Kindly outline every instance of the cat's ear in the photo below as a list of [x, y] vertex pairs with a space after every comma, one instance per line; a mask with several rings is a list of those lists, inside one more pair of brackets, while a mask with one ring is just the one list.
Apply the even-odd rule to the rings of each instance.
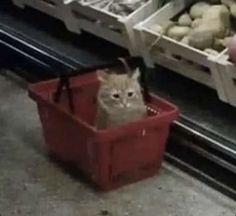
[[140, 69], [138, 68], [136, 68], [133, 72], [131, 76], [131, 78], [137, 80], [140, 76]]
[[109, 78], [109, 76], [108, 69], [103, 69], [105, 70], [97, 70], [97, 76], [99, 81], [105, 83], [103, 82], [107, 82]]

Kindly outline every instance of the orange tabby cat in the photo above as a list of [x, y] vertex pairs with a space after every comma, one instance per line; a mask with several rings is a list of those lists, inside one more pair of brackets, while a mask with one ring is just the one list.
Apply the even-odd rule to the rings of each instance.
[[115, 127], [131, 122], [135, 121], [145, 116], [147, 112], [146, 108], [141, 91], [141, 87], [138, 80], [140, 73], [139, 69], [135, 69], [131, 74], [115, 74], [108, 70], [104, 71], [97, 71], [98, 78], [100, 82], [100, 86], [97, 97], [98, 106], [97, 111], [96, 120], [95, 124], [98, 129], [103, 129], [111, 127]]

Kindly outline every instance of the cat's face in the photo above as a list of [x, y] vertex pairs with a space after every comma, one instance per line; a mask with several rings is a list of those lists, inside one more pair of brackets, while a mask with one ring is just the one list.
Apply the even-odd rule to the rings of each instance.
[[98, 71], [98, 79], [99, 79], [101, 83], [98, 98], [104, 105], [112, 109], [112, 108], [117, 109], [131, 109], [134, 107], [139, 105], [142, 101], [142, 97], [140, 85], [138, 81], [139, 74], [139, 69], [136, 69], [133, 73], [133, 74], [129, 76], [126, 74], [109, 74], [103, 71]]

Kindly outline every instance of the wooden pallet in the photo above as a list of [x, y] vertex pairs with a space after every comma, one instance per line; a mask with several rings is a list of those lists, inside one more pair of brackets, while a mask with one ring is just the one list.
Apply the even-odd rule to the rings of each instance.
[[[212, 56], [200, 50], [194, 48], [187, 45], [174, 40], [166, 36], [157, 33], [153, 31], [149, 28], [155, 24], [161, 25], [171, 19], [190, 6], [194, 1], [188, 1], [180, 0], [175, 2], [174, 1], [169, 3], [159, 10], [154, 13], [144, 21], [140, 23], [135, 26], [135, 35], [137, 42], [140, 46], [139, 54], [141, 52], [145, 61], [148, 66], [152, 67], [156, 64], [159, 64], [175, 72], [193, 80], [216, 90], [218, 94], [220, 99], [225, 102], [228, 102], [228, 99], [225, 93], [221, 77], [217, 68], [217, 61], [215, 60], [218, 56]], [[156, 41], [158, 42], [155, 45], [152, 43]]]

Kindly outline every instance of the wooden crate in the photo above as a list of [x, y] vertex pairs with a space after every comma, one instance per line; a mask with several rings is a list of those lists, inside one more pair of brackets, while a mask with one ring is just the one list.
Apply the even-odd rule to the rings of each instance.
[[226, 93], [228, 99], [228, 103], [236, 107], [236, 66], [229, 60], [228, 49], [226, 49], [216, 60], [217, 64], [217, 68], [221, 77], [223, 83], [223, 87]]
[[[194, 1], [177, 0], [169, 3], [154, 13], [148, 18], [134, 27], [134, 31], [137, 42], [139, 45], [139, 53], [141, 53], [148, 67], [152, 67], [156, 64], [161, 65], [175, 72], [193, 80], [216, 90], [218, 94], [220, 99], [225, 102], [228, 100], [226, 96], [221, 78], [217, 69], [217, 61], [215, 60], [218, 56], [212, 56], [200, 50], [194, 48], [187, 45], [174, 40], [164, 35], [161, 35], [153, 31], [149, 28], [155, 24], [163, 25], [167, 21], [171, 19], [190, 6]], [[158, 42], [153, 46], [152, 46], [155, 41]]]
[[158, 1], [156, 0], [151, 0], [145, 4], [132, 13], [126, 17], [122, 17], [101, 9], [95, 7], [90, 5], [80, 3], [76, 1], [72, 2], [70, 5], [71, 16], [69, 20], [73, 20], [65, 25], [71, 30], [76, 33], [80, 33], [80, 29], [86, 31], [113, 43], [120, 46], [128, 49], [131, 54], [137, 55], [137, 49], [133, 30], [133, 26], [135, 25], [149, 16], [157, 9]]
[[74, 0], [12, 0], [15, 5], [21, 8], [25, 8], [27, 6], [31, 7], [47, 14], [50, 16], [54, 17], [63, 21], [64, 21], [67, 19], [68, 15], [68, 5]]

